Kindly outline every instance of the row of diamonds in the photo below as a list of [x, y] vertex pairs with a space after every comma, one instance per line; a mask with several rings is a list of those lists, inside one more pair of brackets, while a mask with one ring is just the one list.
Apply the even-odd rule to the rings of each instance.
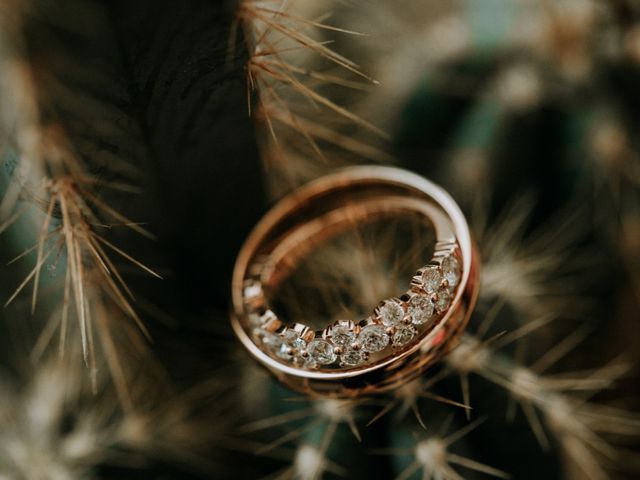
[[[292, 327], [285, 327], [270, 309], [259, 314], [254, 310], [250, 318], [255, 327], [254, 334], [263, 345], [278, 358], [304, 368], [317, 368], [338, 363], [342, 368], [366, 364], [371, 354], [382, 351], [390, 345], [396, 349], [406, 346], [417, 336], [419, 327], [431, 325], [448, 310], [455, 290], [461, 280], [461, 269], [459, 261], [452, 250], [418, 271], [411, 281], [411, 290], [401, 297], [384, 300], [375, 309], [371, 317], [357, 325], [350, 321], [343, 320], [318, 333], [299, 323]], [[257, 309], [264, 297], [259, 281], [250, 281], [244, 286], [245, 301], [250, 309]]]

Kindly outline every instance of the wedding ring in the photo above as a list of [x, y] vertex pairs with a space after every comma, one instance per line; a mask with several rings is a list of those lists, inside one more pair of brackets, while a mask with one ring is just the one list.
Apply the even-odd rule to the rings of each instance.
[[[452, 198], [442, 189], [419, 175], [393, 167], [365, 166], [350, 168], [322, 177], [298, 189], [277, 203], [256, 226], [247, 239], [237, 258], [232, 279], [232, 308], [231, 321], [234, 332], [250, 354], [288, 386], [305, 394], [335, 397], [351, 397], [388, 391], [420, 375], [454, 347], [470, 316], [478, 294], [478, 265], [477, 254], [464, 216]], [[368, 318], [335, 320], [320, 330], [313, 330], [301, 320], [297, 323], [286, 323], [274, 309], [272, 296], [306, 256], [323, 242], [342, 231], [375, 219], [413, 217], [433, 225], [436, 238], [434, 252], [422, 265], [418, 265], [406, 291], [373, 305]]]

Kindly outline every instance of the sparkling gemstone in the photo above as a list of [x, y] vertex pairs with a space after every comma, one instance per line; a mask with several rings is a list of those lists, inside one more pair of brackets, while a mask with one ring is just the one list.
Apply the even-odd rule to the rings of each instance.
[[283, 340], [281, 336], [261, 329], [256, 329], [256, 335], [260, 337], [263, 344], [270, 348], [274, 350], [278, 350], [283, 343]]
[[430, 319], [434, 312], [434, 305], [432, 301], [429, 297], [421, 295], [416, 295], [408, 302], [408, 312], [413, 324], [416, 325], [421, 325], [425, 323]]
[[354, 366], [362, 364], [366, 360], [366, 356], [363, 351], [350, 349], [344, 352], [341, 356], [341, 364], [347, 366]]
[[260, 282], [254, 280], [250, 280], [245, 283], [243, 291], [243, 294], [246, 301], [251, 301], [262, 296], [262, 286]]
[[293, 348], [299, 349], [306, 347], [306, 342], [299, 335], [296, 331], [292, 330], [288, 330], [283, 333], [283, 341], [288, 345]]
[[424, 271], [422, 276], [422, 280], [425, 290], [430, 293], [437, 291], [441, 284], [443, 279], [441, 271], [438, 267], [434, 266], [428, 266]]
[[299, 349], [303, 349], [306, 348], [306, 343], [303, 339], [299, 337], [293, 341], [291, 345], [295, 348], [299, 350]]
[[269, 332], [263, 329], [256, 329], [256, 333], [262, 340], [263, 344], [272, 350], [280, 358], [287, 360], [298, 357], [298, 352], [306, 347], [306, 343], [295, 330], [286, 330], [281, 334], [277, 334]]
[[342, 347], [346, 347], [354, 343], [356, 336], [347, 326], [343, 325], [338, 325], [331, 328], [331, 339], [334, 344]]
[[380, 319], [385, 326], [390, 326], [395, 325], [399, 323], [403, 320], [405, 314], [404, 310], [400, 304], [394, 301], [387, 300], [380, 306], [379, 311]]
[[438, 313], [443, 313], [449, 307], [450, 299], [451, 301], [451, 296], [449, 291], [447, 287], [442, 286], [437, 292], [437, 299], [435, 303], [435, 307]]
[[460, 280], [461, 272], [460, 265], [458, 261], [454, 256], [450, 255], [443, 260], [442, 265], [442, 269], [444, 276], [448, 283], [450, 288], [453, 289], [457, 286]]
[[370, 325], [363, 328], [358, 337], [358, 341], [365, 352], [376, 352], [385, 348], [389, 341], [389, 337], [383, 328], [377, 325]]
[[307, 351], [313, 360], [320, 364], [329, 364], [333, 363], [336, 359], [336, 354], [332, 345], [328, 342], [321, 339], [317, 339], [310, 342], [307, 347]]
[[407, 344], [415, 336], [416, 332], [415, 328], [413, 326], [405, 325], [397, 326], [392, 336], [392, 341], [393, 345], [397, 346], [401, 346]]
[[292, 347], [285, 342], [282, 342], [279, 347], [276, 351], [276, 355], [281, 358], [285, 359], [289, 359], [293, 356], [293, 351]]

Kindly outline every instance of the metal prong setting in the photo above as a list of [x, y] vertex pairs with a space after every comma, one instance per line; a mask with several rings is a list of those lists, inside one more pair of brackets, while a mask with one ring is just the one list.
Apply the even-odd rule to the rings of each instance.
[[462, 274], [460, 254], [456, 243], [437, 244], [433, 258], [427, 265], [419, 269], [411, 280], [409, 291], [399, 297], [384, 300], [375, 307], [370, 317], [357, 323], [350, 320], [339, 320], [319, 331], [314, 331], [303, 324], [285, 325], [271, 309], [265, 309], [266, 301], [260, 279], [254, 278], [245, 281], [245, 304], [254, 327], [254, 339], [273, 358], [304, 369], [348, 369], [361, 366], [408, 348], [429, 331], [445, 316], [457, 291]]

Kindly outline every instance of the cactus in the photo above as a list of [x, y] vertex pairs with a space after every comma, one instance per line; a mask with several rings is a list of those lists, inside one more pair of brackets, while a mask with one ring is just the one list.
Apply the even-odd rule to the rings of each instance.
[[[638, 222], [637, 76], [640, 69], [640, 10], [634, 2], [500, 0], [443, 2], [408, 0], [353, 2], [289, 0], [183, 1], [5, 0], [0, 7], [0, 216], [1, 288], [6, 304], [0, 318], [0, 479], [221, 478], [363, 479], [554, 478], [620, 479], [636, 477], [640, 418], [633, 398], [637, 392]], [[386, 395], [346, 400], [299, 397], [254, 365], [233, 337], [228, 322], [229, 276], [241, 241], [271, 203], [308, 180], [353, 164], [396, 164], [432, 178], [452, 193], [467, 215], [482, 257], [481, 297], [460, 344], [424, 376]], [[317, 248], [284, 284], [276, 299], [285, 316], [313, 321], [361, 316], [373, 303], [398, 291], [433, 242], [431, 229], [407, 219], [355, 227]]]

